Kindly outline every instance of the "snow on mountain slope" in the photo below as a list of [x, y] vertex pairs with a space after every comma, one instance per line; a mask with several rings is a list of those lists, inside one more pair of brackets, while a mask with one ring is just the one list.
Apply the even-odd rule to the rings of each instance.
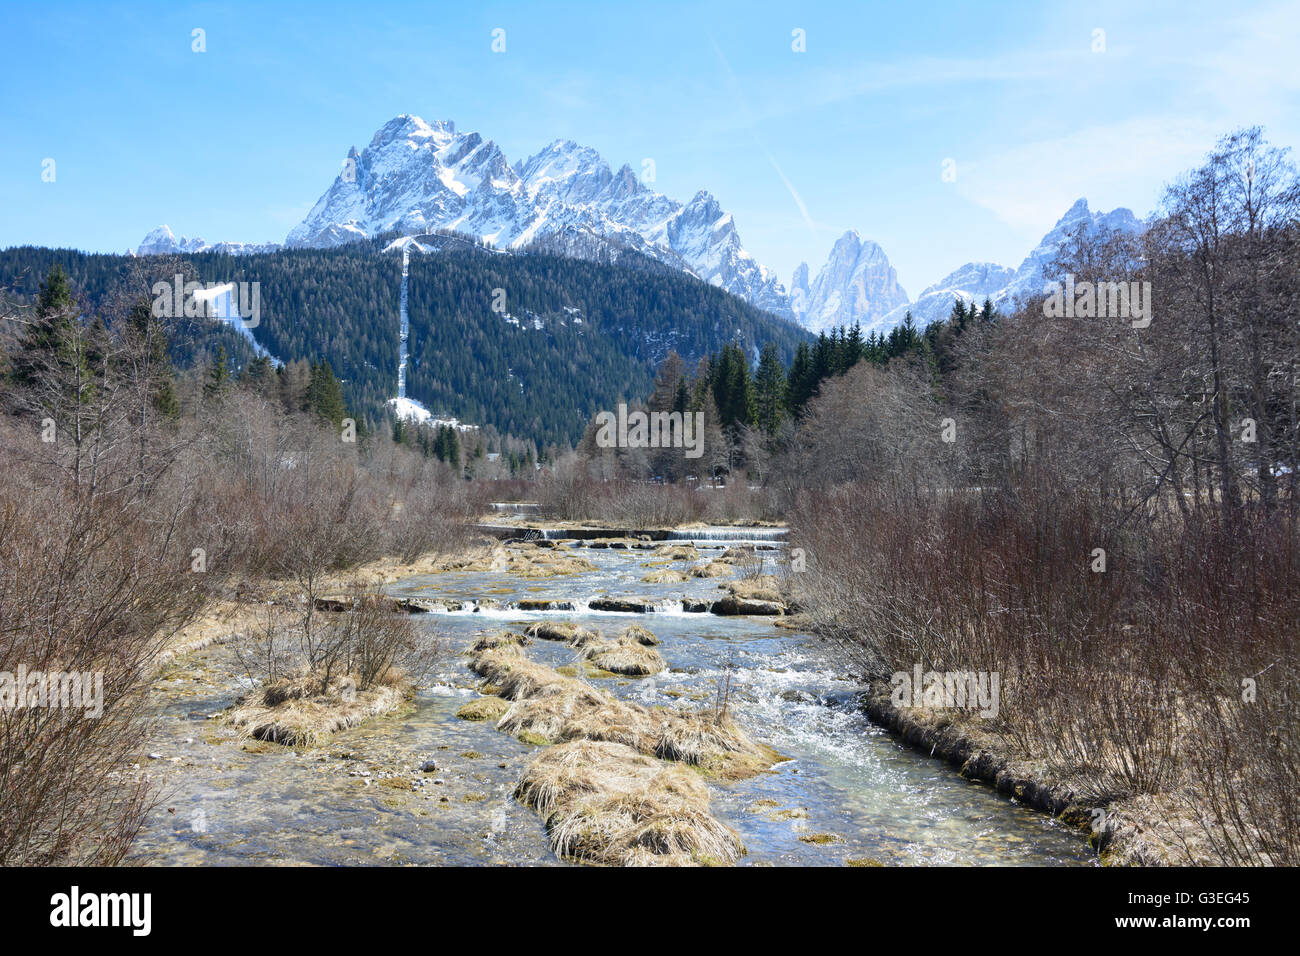
[[887, 330], [881, 321], [891, 310], [908, 302], [908, 297], [898, 282], [896, 274], [882, 248], [875, 242], [862, 240], [856, 231], [850, 230], [836, 241], [825, 264], [810, 284], [808, 266], [803, 262], [796, 270], [792, 280], [791, 305], [797, 319], [810, 330], [816, 332], [859, 323], [865, 332]]
[[[630, 250], [689, 273], [776, 314], [796, 319], [813, 332], [859, 323], [865, 331], [885, 332], [902, 322], [909, 310], [918, 325], [948, 317], [955, 297], [978, 303], [989, 297], [1005, 312], [1017, 301], [1042, 293], [1047, 268], [1068, 236], [1079, 230], [1139, 231], [1143, 225], [1127, 208], [1093, 214], [1083, 198], [1074, 204], [1014, 271], [992, 263], [968, 263], [909, 300], [881, 246], [850, 231], [839, 238], [815, 278], [803, 262], [792, 276], [790, 292], [745, 250], [732, 216], [705, 190], [685, 204], [649, 189], [627, 164], [614, 171], [596, 150], [568, 140], [556, 140], [532, 156], [510, 164], [499, 146], [476, 133], [458, 131], [452, 121], [429, 122], [403, 113], [382, 126], [363, 150], [350, 149], [342, 170], [303, 221], [288, 234], [286, 247], [331, 247], [393, 230], [421, 238], [434, 250], [455, 238], [428, 234], [449, 229], [485, 240], [502, 252], [527, 248], [611, 263]], [[216, 251], [234, 254], [273, 251], [278, 244], [208, 243], [201, 239], [177, 238], [166, 225], [147, 234], [137, 255]]]
[[387, 404], [393, 411], [394, 417], [399, 419], [410, 420], [436, 428], [443, 427], [449, 427], [462, 432], [476, 430], [479, 426], [462, 423], [457, 418], [441, 418], [436, 416], [418, 401], [403, 397], [388, 400]]
[[277, 368], [283, 365], [282, 361], [267, 350], [256, 338], [253, 330], [257, 320], [250, 316], [254, 324], [250, 325], [250, 321], [241, 315], [235, 300], [233, 283], [226, 283], [208, 288], [196, 290], [192, 296], [202, 304], [204, 314], [232, 328], [249, 342], [255, 355], [267, 358]]
[[1068, 238], [1074, 234], [1094, 235], [1100, 232], [1119, 232], [1136, 233], [1143, 230], [1144, 225], [1129, 209], [1121, 207], [1106, 213], [1090, 211], [1086, 199], [1080, 197], [1029, 254], [1016, 271], [1014, 278], [994, 298], [994, 303], [1001, 308], [1009, 308], [1018, 301], [1042, 295], [1047, 278], [1046, 272]]
[[633, 249], [682, 269], [770, 311], [789, 316], [784, 287], [744, 250], [733, 220], [709, 193], [701, 191], [686, 205], [648, 189], [626, 164], [615, 173], [595, 150], [561, 139], [511, 167], [498, 145], [476, 133], [461, 133], [451, 121], [428, 123], [416, 116], [400, 115], [383, 126], [363, 151], [351, 150], [341, 173], [285, 241], [288, 246], [327, 247], [393, 229], [412, 235], [446, 228], [481, 237], [499, 248], [518, 249], [532, 245], [585, 258], [616, 259], [621, 249]]
[[967, 304], [973, 302], [980, 306], [986, 298], [996, 298], [1015, 276], [1015, 270], [992, 263], [968, 263], [923, 291], [916, 300], [896, 307], [883, 317], [881, 324], [883, 329], [888, 330], [904, 321], [906, 313], [910, 311], [917, 326], [922, 327], [933, 321], [945, 320], [950, 315], [955, 299], [960, 298]]

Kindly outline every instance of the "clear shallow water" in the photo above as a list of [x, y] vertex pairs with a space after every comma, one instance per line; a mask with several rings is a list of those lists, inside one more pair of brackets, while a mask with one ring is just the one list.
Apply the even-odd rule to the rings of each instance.
[[[231, 703], [243, 680], [228, 648], [212, 647], [179, 663], [157, 692], [164, 716], [148, 767], [169, 787], [165, 801], [152, 816], [134, 854], [140, 862], [165, 864], [288, 863], [554, 864], [539, 817], [510, 798], [533, 749], [487, 724], [460, 721], [454, 711], [477, 694], [462, 653], [480, 632], [546, 618], [575, 619], [612, 633], [634, 620], [657, 634], [669, 670], [649, 678], [606, 678], [592, 682], [619, 696], [647, 704], [693, 708], [712, 705], [719, 680], [731, 669], [731, 713], [743, 727], [790, 759], [752, 780], [712, 786], [714, 813], [740, 833], [749, 851], [742, 864], [842, 865], [847, 859], [896, 864], [1087, 865], [1096, 858], [1080, 834], [962, 778], [944, 764], [903, 748], [857, 711], [855, 684], [833, 649], [810, 637], [774, 627], [769, 620], [681, 613], [682, 596], [717, 596], [718, 580], [694, 579], [683, 585], [648, 585], [639, 579], [663, 561], [644, 551], [577, 550], [599, 567], [594, 573], [525, 581], [506, 573], [459, 573], [408, 578], [388, 589], [396, 596], [510, 602], [532, 597], [584, 601], [601, 594], [644, 597], [659, 603], [660, 613], [524, 612], [509, 608], [423, 615], [415, 620], [450, 646], [432, 683], [406, 712], [338, 734], [327, 746], [299, 754], [283, 748], [239, 744], [211, 716]], [[575, 652], [560, 644], [538, 640], [527, 653], [553, 666], [572, 662]], [[418, 765], [431, 757], [440, 769], [423, 775]]]

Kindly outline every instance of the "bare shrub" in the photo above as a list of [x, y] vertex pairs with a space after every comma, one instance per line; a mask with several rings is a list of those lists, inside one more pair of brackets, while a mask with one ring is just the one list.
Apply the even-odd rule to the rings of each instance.
[[603, 521], [633, 528], [669, 527], [701, 521], [724, 524], [776, 519], [780, 516], [779, 495], [775, 490], [749, 486], [740, 474], [723, 486], [704, 486], [686, 483], [668, 483], [619, 477], [592, 476], [583, 461], [573, 456], [563, 461], [541, 477], [536, 485], [540, 513], [553, 519]]
[[[0, 707], [0, 866], [114, 864], [123, 860], [153, 801], [152, 788], [131, 768], [150, 730], [147, 683], [163, 645], [195, 612], [206, 596], [201, 576], [188, 574], [189, 555], [176, 538], [161, 537], [147, 516], [110, 493], [69, 501], [46, 471], [15, 459], [35, 459], [24, 445], [35, 437], [7, 427], [3, 439], [5, 480], [0, 489], [0, 670], [12, 675], [57, 672], [102, 676], [102, 713], [75, 707]], [[175, 509], [157, 501], [164, 517]]]
[[269, 609], [260, 626], [244, 637], [235, 651], [249, 678], [270, 685], [290, 677], [321, 694], [340, 677], [349, 677], [359, 692], [396, 679], [411, 683], [424, 678], [444, 648], [437, 637], [421, 633], [410, 614], [395, 609], [391, 598], [377, 588], [356, 581], [347, 587], [340, 611], [322, 610], [303, 586], [290, 601], [291, 606]]

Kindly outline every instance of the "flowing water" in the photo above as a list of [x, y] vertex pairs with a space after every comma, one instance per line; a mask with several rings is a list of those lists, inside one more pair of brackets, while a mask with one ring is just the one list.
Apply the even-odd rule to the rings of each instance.
[[[535, 581], [488, 571], [410, 577], [388, 588], [396, 596], [460, 600], [465, 609], [414, 618], [449, 646], [434, 676], [407, 711], [337, 734], [327, 746], [300, 752], [271, 745], [241, 744], [215, 718], [247, 684], [228, 647], [211, 647], [179, 662], [157, 689], [163, 720], [148, 766], [168, 788], [134, 851], [139, 862], [171, 864], [281, 863], [554, 864], [540, 819], [510, 795], [534, 749], [495, 729], [492, 723], [457, 720], [455, 710], [477, 695], [462, 653], [478, 633], [547, 618], [573, 619], [612, 633], [634, 620], [656, 633], [669, 670], [652, 677], [593, 679], [612, 693], [641, 703], [695, 708], [713, 705], [720, 681], [731, 673], [730, 712], [744, 728], [789, 759], [746, 782], [711, 784], [714, 814], [739, 832], [749, 852], [741, 864], [840, 865], [850, 860], [897, 864], [1088, 865], [1096, 856], [1078, 833], [967, 780], [939, 761], [904, 748], [862, 716], [856, 702], [861, 688], [836, 650], [810, 636], [775, 627], [771, 620], [682, 613], [682, 597], [717, 597], [717, 580], [693, 579], [686, 584], [649, 585], [640, 578], [665, 562], [644, 551], [595, 549], [578, 545], [575, 551], [596, 564], [597, 571]], [[592, 613], [586, 601], [601, 595], [647, 597], [656, 610], [647, 614]], [[705, 529], [681, 536], [722, 542], [780, 540], [770, 529]], [[553, 666], [573, 662], [575, 651], [561, 644], [538, 640], [526, 653]], [[511, 603], [540, 597], [572, 602], [574, 611], [520, 612]], [[429, 758], [438, 768], [428, 774], [418, 769]]]

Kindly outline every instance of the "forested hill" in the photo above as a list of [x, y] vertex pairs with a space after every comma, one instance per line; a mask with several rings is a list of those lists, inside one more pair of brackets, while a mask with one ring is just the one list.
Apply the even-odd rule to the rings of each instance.
[[[673, 349], [690, 364], [734, 341], [753, 359], [766, 342], [775, 343], [787, 363], [808, 333], [710, 285], [630, 253], [611, 265], [539, 253], [504, 254], [467, 242], [434, 236], [417, 240], [439, 250], [425, 254], [412, 248], [409, 275], [410, 360], [406, 393], [436, 413], [542, 442], [575, 441], [594, 412], [650, 393], [655, 366]], [[188, 281], [260, 283], [260, 319], [253, 333], [259, 343], [280, 361], [327, 359], [342, 382], [347, 403], [375, 426], [383, 419], [385, 401], [397, 394], [401, 250], [382, 251], [393, 237], [385, 236], [329, 250], [294, 249], [239, 257], [212, 253], [146, 259], [29, 247], [0, 250], [0, 287], [31, 297], [52, 264], [61, 264], [92, 311], [137, 266], [147, 271], [149, 281], [169, 280], [179, 265]], [[191, 322], [173, 349], [180, 364], [204, 361], [220, 341], [238, 368], [253, 357], [247, 342], [215, 322]]]

